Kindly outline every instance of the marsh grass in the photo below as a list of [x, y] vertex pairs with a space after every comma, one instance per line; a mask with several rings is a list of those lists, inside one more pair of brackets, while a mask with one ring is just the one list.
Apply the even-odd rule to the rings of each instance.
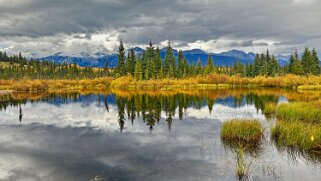
[[253, 161], [246, 161], [245, 159], [244, 152], [242, 148], [238, 148], [236, 152], [236, 172], [237, 180], [248, 180], [250, 175], [250, 170], [252, 162]]
[[221, 133], [220, 131], [222, 141], [224, 145], [234, 150], [241, 148], [249, 152], [257, 151], [260, 147], [262, 141], [263, 135], [263, 129], [259, 121], [257, 120], [231, 120], [224, 123], [223, 124], [221, 128]]
[[206, 89], [223, 88], [246, 87], [250, 88], [265, 87], [291, 88], [296, 89], [300, 86], [304, 86], [306, 87], [311, 86], [315, 87], [321, 85], [321, 76], [307, 76], [307, 77], [288, 74], [284, 76], [269, 77], [259, 76], [252, 78], [247, 77], [243, 77], [236, 75], [231, 76], [224, 74], [219, 74], [211, 73], [213, 74], [192, 77], [188, 77], [183, 79], [169, 78], [159, 79], [141, 80], [137, 80], [130, 75], [121, 77], [116, 79], [112, 81], [111, 86], [115, 88], [128, 89], [166, 89], [164, 90], [177, 88], [184, 89]]
[[62, 89], [69, 90], [74, 90], [79, 89], [77, 90], [86, 89], [104, 89], [108, 88], [112, 80], [112, 78], [105, 77], [107, 78], [87, 79], [83, 79], [79, 80], [75, 79], [65, 80], [31, 80], [27, 79], [15, 80], [0, 80], [0, 89], [3, 90], [10, 90], [22, 92], [25, 91], [35, 91], [54, 90], [58, 90]]
[[274, 141], [277, 147], [287, 147], [306, 152], [315, 153], [321, 154], [321, 124], [311, 124], [300, 121], [277, 121], [276, 125], [271, 131], [271, 137]]
[[321, 90], [321, 85], [300, 85], [302, 86], [298, 86], [298, 90]]
[[276, 109], [276, 116], [279, 120], [290, 121], [300, 121], [308, 123], [316, 124], [320, 124], [321, 122], [321, 101], [317, 101], [313, 102], [297, 102], [286, 104], [280, 104]]
[[273, 118], [275, 114], [277, 105], [276, 103], [266, 103], [264, 106], [264, 108], [263, 113], [268, 120]]

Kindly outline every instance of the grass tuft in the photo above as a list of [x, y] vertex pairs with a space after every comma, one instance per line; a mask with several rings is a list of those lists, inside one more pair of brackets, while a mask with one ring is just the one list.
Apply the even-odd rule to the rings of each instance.
[[290, 121], [300, 121], [308, 123], [317, 124], [321, 123], [321, 104], [320, 100], [315, 102], [299, 102], [284, 104], [280, 104], [276, 109], [276, 116], [279, 120]]
[[317, 152], [321, 153], [321, 126], [320, 124], [316, 125], [306, 123], [299, 121], [288, 121], [290, 122], [282, 121], [277, 121], [276, 125], [271, 131], [271, 136], [272, 138], [275, 142], [278, 147], [283, 146], [285, 146], [299, 150], [303, 151], [302, 150], [310, 152]]
[[264, 108], [263, 112], [265, 116], [268, 120], [274, 117], [276, 110], [277, 104], [275, 103], [266, 103]]
[[250, 151], [253, 150], [257, 149], [260, 145], [261, 141], [263, 137], [263, 129], [259, 121], [257, 120], [231, 120], [224, 123], [223, 124], [221, 128], [221, 133], [220, 131], [222, 142], [223, 140], [224, 145], [227, 145], [233, 149], [242, 148], [244, 148]]
[[249, 162], [244, 159], [244, 152], [242, 148], [240, 148], [236, 150], [236, 172], [237, 180], [248, 180], [248, 179], [250, 175], [250, 170], [252, 162]]

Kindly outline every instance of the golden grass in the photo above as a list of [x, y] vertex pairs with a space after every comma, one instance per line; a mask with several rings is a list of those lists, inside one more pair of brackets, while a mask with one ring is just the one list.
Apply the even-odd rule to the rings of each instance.
[[229, 120], [231, 121], [224, 122], [221, 128], [220, 134], [224, 145], [228, 145], [230, 148], [235, 149], [240, 148], [244, 148], [247, 150], [254, 150], [259, 147], [263, 137], [263, 129], [259, 121], [257, 120]]
[[286, 148], [292, 152], [297, 152], [302, 153], [303, 156], [311, 159], [313, 157], [319, 159], [321, 152], [321, 101], [314, 101], [312, 102], [297, 102], [279, 105], [276, 109], [276, 113], [277, 121], [276, 126], [271, 129], [271, 137], [275, 143], [278, 148]]
[[72, 80], [30, 80], [26, 79], [18, 80], [0, 80], [0, 90], [4, 90], [25, 91], [38, 91], [51, 90], [56, 89], [54, 90], [64, 89], [68, 90], [77, 89], [107, 89], [109, 86], [112, 80], [112, 78], [96, 78], [98, 79], [94, 79]]
[[267, 119], [270, 119], [274, 117], [276, 110], [277, 104], [275, 103], [266, 103], [264, 106], [263, 114], [264, 114]]
[[316, 124], [320, 124], [321, 122], [321, 101], [316, 101], [312, 102], [297, 102], [285, 104], [280, 104], [276, 109], [276, 116], [279, 120], [290, 121], [300, 121], [308, 123]]
[[111, 86], [113, 89], [134, 90], [164, 90], [187, 89], [219, 89], [241, 87], [253, 88], [262, 87], [292, 88], [301, 90], [305, 90], [309, 89], [318, 90], [321, 85], [321, 76], [308, 76], [308, 77], [292, 75], [291, 74], [277, 77], [266, 77], [260, 76], [253, 78], [241, 77], [236, 75], [234, 76], [229, 76], [224, 74], [220, 75], [216, 74], [208, 74], [210, 75], [199, 76], [182, 79], [166, 78], [162, 79], [140, 80], [139, 81], [130, 76], [125, 76], [115, 79], [109, 77], [93, 79], [73, 80], [30, 80], [26, 79], [18, 80], [0, 80], [0, 90], [34, 91], [35, 90], [60, 89], [103, 89]]
[[234, 76], [229, 76], [224, 74], [220, 75], [216, 74], [208, 74], [210, 75], [192, 77], [184, 79], [174, 79], [170, 78], [160, 79], [155, 79], [139, 81], [130, 76], [124, 76], [119, 78], [112, 81], [111, 86], [115, 88], [126, 89], [158, 89], [167, 90], [180, 88], [181, 89], [195, 89], [231, 87], [272, 87], [293, 88], [297, 88], [300, 86], [306, 86], [304, 87], [313, 86], [317, 86], [321, 85], [321, 76], [308, 76], [308, 77], [289, 74], [284, 76], [272, 77], [267, 77], [259, 76], [254, 78], [242, 77], [236, 75]]
[[316, 152], [321, 153], [321, 125], [319, 124], [315, 125], [306, 123], [299, 121], [277, 121], [276, 127], [272, 128], [271, 135], [272, 138], [275, 142], [277, 146], [286, 146], [292, 148], [293, 148], [310, 152]]

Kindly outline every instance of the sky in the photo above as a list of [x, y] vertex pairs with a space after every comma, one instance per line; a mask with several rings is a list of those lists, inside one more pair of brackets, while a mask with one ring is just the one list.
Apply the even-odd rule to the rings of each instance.
[[316, 48], [319, 54], [321, 50], [321, 1], [315, 0], [178, 0], [150, 0], [146, 1], [140, 0], [0, 0], [0, 50], [11, 54], [19, 52], [28, 57], [42, 57], [61, 52], [67, 55], [78, 55], [83, 52], [92, 55], [97, 52], [110, 53], [115, 53], [121, 38], [127, 49], [136, 46], [145, 47], [151, 41], [162, 49], [170, 41], [173, 48], [185, 50], [199, 48], [209, 52], [220, 52], [235, 49], [247, 52], [259, 53], [269, 49], [272, 53], [285, 55], [297, 50], [302, 51], [305, 46]]

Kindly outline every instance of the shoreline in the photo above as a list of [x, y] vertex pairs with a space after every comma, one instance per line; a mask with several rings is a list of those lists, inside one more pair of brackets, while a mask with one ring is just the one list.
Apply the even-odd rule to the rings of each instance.
[[181, 79], [168, 78], [160, 79], [137, 80], [131, 76], [124, 76], [117, 78], [108, 77], [93, 79], [82, 79], [42, 80], [37, 79], [33, 80], [29, 79], [13, 80], [0, 80], [0, 91], [3, 93], [7, 93], [7, 91], [36, 91], [59, 90], [83, 90], [87, 89], [104, 90], [108, 89], [131, 90], [156, 90], [167, 91], [179, 89], [187, 90], [210, 89], [242, 88], [285, 88], [295, 90], [321, 90], [321, 76], [298, 76], [290, 74], [284, 76], [268, 77], [259, 76], [251, 78], [246, 77], [212, 74], [206, 75]]

